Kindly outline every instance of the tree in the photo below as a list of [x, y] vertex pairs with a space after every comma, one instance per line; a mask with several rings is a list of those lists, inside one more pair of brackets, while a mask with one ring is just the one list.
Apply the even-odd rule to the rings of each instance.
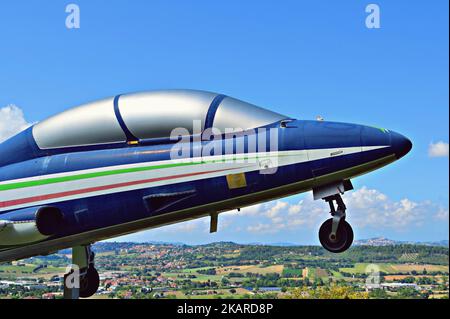
[[227, 286], [230, 282], [226, 277], [222, 277], [221, 281], [221, 285], [223, 286]]
[[387, 292], [383, 289], [372, 289], [374, 290], [370, 291], [369, 296], [370, 298], [379, 299], [387, 299], [388, 297], [388, 296]]
[[348, 286], [336, 286], [334, 285], [330, 287], [318, 287], [317, 289], [297, 288], [292, 292], [291, 297], [294, 299], [368, 299], [369, 295], [367, 292], [363, 292], [355, 291], [354, 287]]
[[399, 289], [398, 293], [398, 297], [401, 298], [406, 298], [413, 299], [420, 298], [421, 296], [419, 292], [416, 289], [408, 287], [403, 288]]

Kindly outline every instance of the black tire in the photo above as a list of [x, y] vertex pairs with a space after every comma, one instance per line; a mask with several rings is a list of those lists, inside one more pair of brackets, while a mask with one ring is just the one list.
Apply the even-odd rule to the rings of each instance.
[[82, 298], [87, 298], [93, 296], [97, 291], [99, 287], [100, 281], [99, 275], [97, 271], [94, 267], [89, 267], [86, 274], [80, 279], [80, 283], [79, 296]]
[[335, 239], [329, 238], [332, 230], [332, 223], [333, 219], [331, 217], [321, 225], [319, 232], [319, 239], [323, 247], [327, 250], [333, 253], [340, 253], [346, 251], [351, 245], [353, 241], [354, 236], [353, 231], [350, 225], [344, 220], [340, 222], [337, 230]]

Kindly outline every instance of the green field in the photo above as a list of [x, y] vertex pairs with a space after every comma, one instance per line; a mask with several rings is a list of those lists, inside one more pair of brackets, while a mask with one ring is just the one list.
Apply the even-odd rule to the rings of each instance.
[[37, 265], [27, 265], [23, 266], [11, 265], [0, 265], [0, 274], [14, 274], [18, 275], [23, 274], [48, 274], [58, 272], [64, 272], [66, 268], [62, 267], [48, 266], [47, 267], [38, 269], [36, 272], [32, 272], [37, 268]]
[[283, 270], [282, 275], [286, 277], [293, 277], [295, 278], [302, 277], [302, 269], [297, 269], [285, 267]]
[[448, 267], [443, 265], [432, 265], [410, 264], [406, 264], [384, 263], [375, 264], [365, 263], [355, 263], [354, 267], [348, 268], [340, 268], [339, 271], [354, 274], [364, 274], [374, 269], [373, 265], [378, 267], [379, 271], [389, 274], [394, 274], [414, 271], [419, 272], [423, 272], [424, 268], [427, 271], [435, 271], [448, 272]]
[[[370, 266], [376, 266], [383, 275], [384, 282], [413, 283], [418, 287], [412, 291], [389, 291], [381, 298], [440, 298], [448, 296], [448, 248], [423, 246], [355, 247], [344, 254], [336, 255], [325, 252], [322, 248], [313, 246], [286, 247], [251, 245], [244, 245], [225, 242], [194, 246], [184, 246], [165, 244], [100, 243], [93, 246], [96, 253], [96, 266], [101, 276], [101, 293], [95, 298], [186, 298], [199, 299], [222, 298], [304, 298], [336, 298], [352, 296], [352, 298], [380, 298], [376, 293], [372, 294], [364, 289], [369, 270], [374, 271]], [[70, 256], [65, 252], [51, 256], [30, 258], [19, 262], [0, 265], [0, 298], [44, 297], [45, 290], [58, 298], [62, 298], [62, 290], [54, 276], [65, 274], [65, 268], [70, 262]], [[41, 285], [47, 285], [48, 289], [43, 289]]]

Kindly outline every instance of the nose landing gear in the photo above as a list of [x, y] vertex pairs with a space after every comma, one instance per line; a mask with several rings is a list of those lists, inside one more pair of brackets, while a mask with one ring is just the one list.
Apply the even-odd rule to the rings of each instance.
[[[354, 235], [351, 226], [345, 221], [346, 213], [346, 207], [339, 193], [338, 194], [326, 197], [323, 199], [328, 202], [330, 206], [330, 213], [332, 217], [323, 223], [319, 231], [319, 239], [323, 247], [327, 250], [334, 253], [338, 253], [346, 251], [352, 244]], [[334, 201], [337, 203], [337, 209], [335, 208]]]
[[[99, 275], [94, 265], [95, 254], [91, 249], [90, 245], [85, 246], [78, 246], [72, 248], [72, 269], [64, 278], [64, 297], [67, 299], [78, 299], [78, 297], [85, 298], [93, 296], [97, 291], [99, 287], [100, 281]], [[76, 270], [73, 268], [76, 267]]]
[[87, 298], [93, 296], [97, 291], [98, 290], [100, 281], [98, 272], [97, 272], [96, 268], [92, 267], [88, 267], [86, 270], [85, 274], [80, 276], [80, 287], [79, 294], [81, 298]]

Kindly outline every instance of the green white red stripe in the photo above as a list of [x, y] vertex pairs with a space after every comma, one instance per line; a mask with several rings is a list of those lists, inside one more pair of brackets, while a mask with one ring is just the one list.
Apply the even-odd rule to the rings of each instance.
[[[223, 176], [231, 174], [255, 171], [261, 170], [268, 162], [272, 168], [331, 157], [338, 150], [340, 156], [361, 152], [362, 147], [351, 147], [347, 148], [257, 153], [242, 155], [212, 156], [214, 157], [162, 161], [123, 165], [53, 174], [0, 182], [0, 212], [8, 210], [40, 205], [62, 201], [102, 195], [196, 180]], [[365, 147], [365, 151], [384, 147], [386, 146], [376, 146], [374, 147]]]

